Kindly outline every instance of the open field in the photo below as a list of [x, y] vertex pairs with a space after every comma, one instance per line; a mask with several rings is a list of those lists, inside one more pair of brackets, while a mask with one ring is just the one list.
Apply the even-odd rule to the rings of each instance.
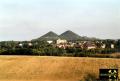
[[[56, 57], [38, 56], [0, 56], [0, 81], [84, 81], [84, 78], [88, 75], [86, 74], [90, 74], [92, 75], [96, 78], [98, 78], [99, 72], [99, 68], [105, 68], [116, 67], [120, 67], [120, 59], [106, 58], [98, 58], [80, 57]], [[119, 72], [120, 74], [120, 69]]]

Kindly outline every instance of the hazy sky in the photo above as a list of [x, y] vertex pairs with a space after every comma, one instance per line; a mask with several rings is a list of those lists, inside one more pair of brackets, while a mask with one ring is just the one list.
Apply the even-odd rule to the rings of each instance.
[[29, 40], [40, 37], [42, 35], [50, 31], [57, 32], [55, 33], [60, 34], [63, 32], [67, 30], [71, 30], [81, 36], [95, 37], [100, 38], [112, 38], [116, 39], [120, 38], [120, 0], [0, 0], [0, 41], [3, 40]]

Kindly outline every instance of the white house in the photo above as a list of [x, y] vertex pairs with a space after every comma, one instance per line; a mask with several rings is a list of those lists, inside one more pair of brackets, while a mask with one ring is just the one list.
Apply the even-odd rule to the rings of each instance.
[[96, 49], [96, 46], [94, 45], [88, 45], [87, 48], [88, 50], [92, 49]]
[[23, 44], [21, 43], [18, 44], [20, 45], [18, 46], [23, 47]]
[[50, 41], [48, 41], [46, 42], [50, 44], [54, 42], [52, 40], [48, 40]]
[[58, 44], [63, 44], [67, 43], [67, 40], [61, 39], [59, 39], [55, 42]]
[[111, 44], [111, 48], [114, 48], [114, 44]]
[[100, 47], [104, 49], [105, 47], [106, 49], [106, 45], [104, 44]]
[[28, 43], [28, 46], [32, 46], [32, 43]]

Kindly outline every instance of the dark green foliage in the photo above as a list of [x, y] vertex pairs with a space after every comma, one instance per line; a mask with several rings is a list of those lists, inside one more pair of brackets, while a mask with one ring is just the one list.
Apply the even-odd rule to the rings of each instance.
[[32, 49], [33, 54], [31, 55], [36, 55], [43, 56], [45, 52], [44, 53], [44, 49]]
[[95, 50], [82, 50], [82, 51], [75, 54], [76, 56], [81, 57], [87, 57], [95, 54], [94, 51]]
[[47, 47], [48, 48], [44, 48], [44, 55], [51, 56], [63, 56], [64, 52], [65, 53], [67, 52], [63, 49], [59, 48]]
[[120, 38], [115, 44], [115, 47], [119, 53], [120, 51]]
[[9, 49], [2, 52], [1, 54], [6, 55], [31, 55], [33, 53], [31, 49], [23, 48], [17, 48], [15, 49]]
[[76, 49], [74, 48], [66, 48], [66, 52], [69, 53], [75, 53], [76, 51]]
[[46, 48], [44, 48], [44, 53], [48, 56], [56, 56], [57, 54], [57, 49], [56, 48], [48, 47]]
[[116, 49], [106, 48], [107, 49], [103, 49], [101, 50], [101, 54], [109, 54], [117, 52], [116, 51]]
[[66, 53], [66, 50], [61, 48], [58, 48], [58, 55], [61, 54], [62, 55]]
[[[118, 52], [120, 49], [120, 40], [116, 41], [117, 42], [110, 40], [104, 40], [103, 43], [104, 43], [108, 46], [104, 49], [100, 48], [101, 44], [96, 42], [96, 44], [98, 47], [99, 48], [89, 50], [80, 48], [81, 47], [69, 47], [65, 49], [63, 48], [58, 48], [54, 45], [56, 44], [49, 44], [45, 41], [18, 41], [20, 42], [16, 41], [6, 41], [0, 42], [0, 55], [32, 55], [47, 56], [65, 56], [80, 57], [111, 57], [110, 54], [113, 53]], [[110, 44], [115, 44], [115, 48], [113, 49], [114, 48], [110, 48]], [[21, 48], [19, 45], [21, 42], [23, 45]], [[28, 46], [28, 43], [32, 43], [32, 46]], [[120, 57], [120, 56], [116, 56], [115, 58], [119, 57], [118, 58]], [[108, 54], [109, 55], [104, 55], [104, 54]], [[97, 55], [100, 54], [102, 55]]]
[[4, 49], [15, 48], [17, 43], [19, 42], [16, 41], [4, 41], [0, 42], [0, 48]]
[[0, 49], [0, 54], [1, 54], [7, 50], [4, 49]]

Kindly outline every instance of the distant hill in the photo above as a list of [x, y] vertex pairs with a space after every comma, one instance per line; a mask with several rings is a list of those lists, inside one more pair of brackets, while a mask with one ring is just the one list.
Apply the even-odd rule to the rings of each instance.
[[92, 41], [96, 40], [100, 40], [100, 39], [93, 37], [82, 36], [82, 40], [88, 40]]
[[55, 33], [51, 31], [49, 32], [37, 39], [35, 40], [55, 40], [59, 39], [59, 36]]
[[56, 40], [60, 38], [60, 39], [64, 39], [70, 41], [83, 40], [97, 40], [97, 38], [91, 38], [84, 36], [80, 36], [77, 34], [69, 30], [67, 31], [66, 31], [60, 35], [58, 35], [55, 33], [51, 31], [40, 37], [36, 39], [33, 40], [41, 41], [46, 40], [46, 41], [51, 40]]
[[82, 37], [75, 33], [69, 30], [67, 31], [66, 31], [59, 36], [59, 37], [63, 39], [69, 40], [73, 41], [71, 40], [78, 40], [82, 39]]

